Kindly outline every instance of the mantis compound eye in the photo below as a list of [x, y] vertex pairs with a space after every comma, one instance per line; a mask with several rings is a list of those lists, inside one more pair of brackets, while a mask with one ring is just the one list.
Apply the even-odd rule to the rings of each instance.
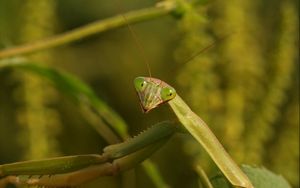
[[162, 87], [161, 93], [161, 97], [163, 101], [168, 101], [172, 99], [176, 96], [176, 92], [174, 88], [170, 87], [164, 87], [163, 89]]
[[144, 77], [137, 77], [136, 79], [135, 77], [134, 84], [134, 85], [137, 91], [141, 91], [144, 90], [147, 84], [147, 83]]

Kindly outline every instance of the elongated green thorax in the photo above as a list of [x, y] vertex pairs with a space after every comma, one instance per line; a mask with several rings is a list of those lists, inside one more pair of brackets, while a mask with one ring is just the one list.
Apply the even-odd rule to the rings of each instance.
[[138, 95], [139, 96], [140, 104], [144, 113], [148, 113], [151, 109], [155, 108], [161, 104], [167, 102], [172, 99], [176, 96], [176, 92], [174, 88], [159, 79], [150, 77], [136, 77], [134, 81], [135, 88]]
[[144, 112], [147, 112], [161, 104], [169, 101], [169, 104], [180, 121], [196, 140], [201, 144], [211, 157], [227, 178], [231, 183], [237, 187], [249, 188], [253, 188], [252, 184], [248, 178], [239, 167], [233, 160], [226, 151], [213, 133], [201, 118], [193, 112], [185, 102], [181, 99], [179, 95], [176, 96], [176, 92], [175, 89], [159, 79], [147, 77], [137, 77], [134, 81], [135, 87], [139, 97], [141, 106], [142, 106]]

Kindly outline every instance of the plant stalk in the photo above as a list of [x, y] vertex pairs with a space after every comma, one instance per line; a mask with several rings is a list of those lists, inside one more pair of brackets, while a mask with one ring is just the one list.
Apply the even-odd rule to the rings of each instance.
[[[6, 58], [19, 55], [22, 55], [37, 51], [51, 48], [63, 45], [72, 42], [76, 41], [83, 38], [94, 34], [103, 32], [108, 30], [117, 28], [123, 26], [127, 24], [124, 20], [122, 15], [118, 15], [113, 17], [102, 20], [97, 21], [86, 25], [61, 34], [56, 35], [49, 38], [43, 39], [30, 43], [6, 49], [0, 51], [0, 58]], [[172, 11], [176, 8], [175, 4], [166, 4], [160, 3], [159, 6], [152, 7], [134, 11], [129, 12], [123, 15], [127, 17], [128, 23], [136, 23], [156, 18], [166, 15]]]

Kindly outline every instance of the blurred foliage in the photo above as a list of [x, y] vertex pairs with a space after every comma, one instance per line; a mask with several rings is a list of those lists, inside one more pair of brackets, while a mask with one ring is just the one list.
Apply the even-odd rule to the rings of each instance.
[[[268, 170], [264, 168], [257, 168], [246, 165], [242, 165], [242, 169], [247, 175], [249, 177], [255, 188], [272, 188], [274, 187], [279, 188], [283, 188], [290, 187], [289, 183], [281, 176], [279, 176]], [[228, 181], [223, 177], [221, 175], [217, 175], [217, 176], [211, 178], [212, 185], [216, 188], [228, 188], [232, 187]]]
[[[57, 143], [55, 136], [59, 133], [60, 127], [60, 119], [59, 115], [55, 109], [50, 106], [55, 100], [55, 93], [52, 88], [37, 77], [31, 74], [16, 71], [14, 75], [19, 83], [19, 86], [14, 90], [15, 100], [18, 104], [16, 111], [16, 118], [20, 127], [20, 131], [17, 135], [24, 151], [24, 159], [41, 159], [50, 156], [55, 156], [59, 154]], [[22, 15], [19, 33], [18, 40], [23, 43], [43, 38], [52, 35], [55, 27], [55, 16], [54, 12], [55, 8], [55, 1], [44, 0], [40, 1], [29, 0], [24, 2], [20, 11]], [[44, 62], [49, 62], [52, 58], [49, 52], [35, 54], [28, 57], [34, 60], [38, 60]]]
[[[268, 0], [224, 1], [204, 1], [197, 6], [183, 5], [183, 16], [177, 19], [169, 16], [132, 26], [142, 42], [154, 76], [159, 78], [174, 86], [179, 94], [212, 128], [231, 155], [240, 163], [264, 166], [287, 178], [294, 187], [299, 187], [299, 90], [298, 1], [272, 1]], [[29, 74], [3, 69], [0, 73], [0, 163], [14, 162], [28, 158], [39, 158], [62, 155], [97, 153], [106, 145], [105, 141], [91, 128], [81, 114], [77, 106], [66, 97], [55, 91], [41, 79]], [[83, 39], [75, 43], [30, 55], [29, 58], [66, 70], [77, 75], [90, 84], [97, 94], [102, 98], [126, 120], [132, 135], [161, 120], [176, 118], [165, 105], [147, 115], [141, 114], [132, 82], [136, 76], [147, 75], [146, 67], [136, 48], [132, 37], [125, 27]], [[8, 47], [63, 32], [90, 22], [117, 14], [123, 11], [146, 7], [155, 3], [150, 1], [103, 1], [97, 0], [83, 1], [66, 0], [62, 1], [48, 0], [35, 1], [31, 0], [0, 0], [0, 48]], [[211, 175], [216, 167], [207, 155], [191, 137], [186, 135], [177, 135], [166, 146], [152, 157], [156, 162], [164, 177], [171, 187], [197, 187], [197, 175], [193, 170], [192, 164], [199, 163]], [[141, 169], [136, 169], [137, 184], [146, 187], [154, 187], [152, 183]], [[184, 63], [191, 55], [217, 40], [215, 47], [198, 56], [188, 63]], [[119, 177], [114, 178], [102, 178], [101, 185], [108, 185], [112, 187], [119, 187]], [[230, 36], [221, 41], [217, 41], [228, 33]]]
[[[270, 7], [266, 7], [263, 3], [254, 1], [234, 1], [230, 3], [222, 1], [218, 1], [205, 10], [207, 20], [194, 13], [186, 14], [179, 27], [186, 36], [177, 50], [179, 54], [183, 54], [188, 49], [192, 50], [210, 41], [229, 33], [234, 33], [218, 45], [216, 51], [212, 50], [196, 58], [187, 64], [179, 71], [178, 82], [183, 89], [183, 94], [193, 107], [215, 130], [226, 147], [236, 160], [248, 164], [264, 165], [274, 170], [278, 173], [284, 173], [277, 166], [286, 162], [293, 164], [284, 167], [290, 171], [284, 175], [296, 186], [299, 182], [299, 149], [299, 122], [298, 115], [285, 117], [283, 113], [291, 108], [299, 112], [294, 105], [298, 106], [298, 95], [293, 94], [298, 92], [298, 75], [297, 42], [298, 24], [297, 26], [298, 14], [292, 1], [281, 2], [276, 16], [277, 22], [268, 23], [269, 16], [274, 17], [274, 12], [270, 13]], [[282, 141], [286, 147], [296, 148], [284, 152], [279, 145]], [[192, 147], [197, 147], [193, 139], [192, 143], [187, 143], [186, 150], [190, 151]], [[200, 156], [200, 162], [205, 164], [208, 156]], [[208, 170], [212, 165], [206, 165]], [[198, 151], [203, 155], [204, 151]], [[294, 119], [293, 123], [288, 120]], [[273, 149], [265, 149], [270, 147]]]

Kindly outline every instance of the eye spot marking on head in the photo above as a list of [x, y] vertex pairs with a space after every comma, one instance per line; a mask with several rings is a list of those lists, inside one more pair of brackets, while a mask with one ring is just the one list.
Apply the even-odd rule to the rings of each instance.
[[136, 90], [139, 91], [141, 91], [146, 87], [147, 83], [144, 77], [137, 77], [134, 81], [134, 85]]
[[176, 93], [175, 89], [169, 86], [169, 87], [162, 88], [161, 93], [161, 97], [163, 101], [168, 101], [174, 98], [176, 94]]

